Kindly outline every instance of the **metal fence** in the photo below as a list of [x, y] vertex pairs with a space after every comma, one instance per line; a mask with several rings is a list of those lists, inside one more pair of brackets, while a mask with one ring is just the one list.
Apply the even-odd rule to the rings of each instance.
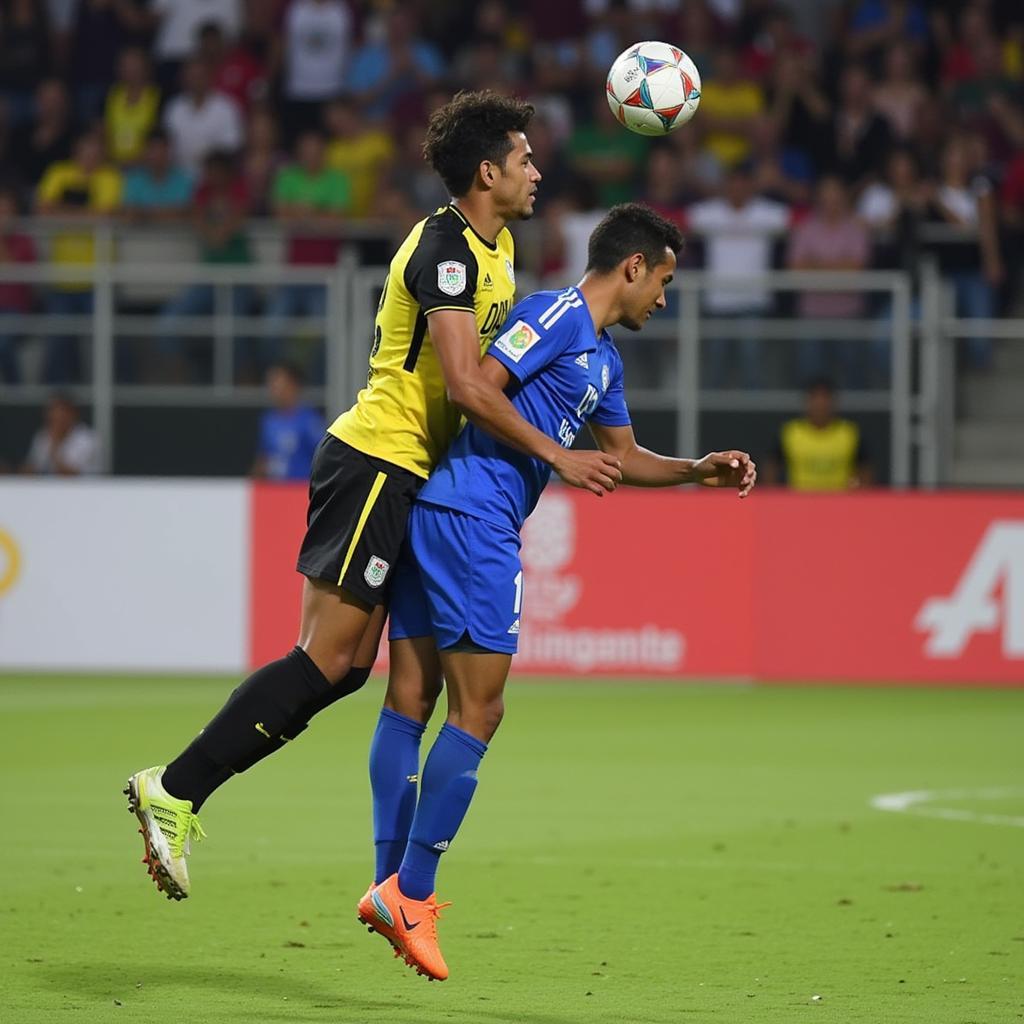
[[[325, 289], [325, 315], [289, 320], [287, 331], [303, 331], [322, 342], [325, 354], [323, 383], [312, 388], [309, 397], [332, 411], [345, 408], [365, 381], [376, 304], [387, 268], [359, 266], [352, 251], [331, 268], [296, 268], [270, 262], [241, 265], [111, 260], [99, 229], [96, 264], [74, 268], [74, 276], [88, 282], [93, 294], [92, 313], [73, 317], [34, 313], [6, 318], [2, 330], [36, 339], [77, 332], [87, 338], [88, 372], [85, 382], [67, 389], [90, 408], [108, 469], [112, 463], [115, 407], [135, 405], [254, 406], [266, 401], [262, 388], [235, 384], [236, 338], [253, 345], [282, 327], [263, 316], [236, 315], [230, 295], [238, 285], [265, 291], [284, 286], [315, 285]], [[839, 342], [855, 345], [882, 338], [888, 349], [886, 381], [843, 394], [845, 412], [888, 413], [892, 485], [934, 486], [947, 480], [953, 437], [955, 339], [982, 332], [991, 337], [1024, 337], [1024, 321], [978, 322], [952, 318], [948, 290], [934, 269], [924, 268], [918, 309], [914, 308], [910, 276], [901, 272], [778, 271], [727, 280], [729, 290], [757, 289], [777, 294], [820, 291], [870, 293], [880, 298], [873, 315], [855, 319], [808, 319], [793, 315], [738, 318], [706, 315], [703, 301], [709, 289], [722, 286], [723, 279], [702, 271], [677, 274], [670, 311], [652, 320], [642, 335], [662, 342], [654, 385], [629, 388], [629, 402], [634, 409], [666, 412], [675, 415], [677, 452], [700, 452], [701, 412], [794, 412], [801, 408], [802, 396], [795, 376], [777, 377], [756, 388], [725, 388], [703, 381], [702, 368], [709, 346], [742, 333], [760, 345]], [[117, 381], [114, 349], [119, 338], [134, 337], [143, 345], [157, 330], [159, 298], [198, 281], [213, 287], [213, 313], [181, 319], [174, 330], [182, 336], [209, 339], [212, 370], [208, 383], [173, 385]], [[69, 266], [43, 263], [0, 265], [0, 281], [52, 286], [69, 278]], [[51, 389], [43, 384], [0, 385], [0, 404], [40, 404]], [[520, 296], [537, 284], [520, 273]]]

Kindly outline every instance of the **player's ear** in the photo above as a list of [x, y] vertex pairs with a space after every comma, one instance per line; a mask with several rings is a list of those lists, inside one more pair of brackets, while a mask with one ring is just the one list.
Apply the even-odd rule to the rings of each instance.
[[479, 166], [479, 173], [483, 184], [489, 188], [493, 187], [496, 179], [495, 166], [490, 160], [483, 160]]
[[644, 265], [644, 258], [642, 253], [635, 253], [626, 260], [626, 273], [627, 279], [631, 284], [639, 278]]

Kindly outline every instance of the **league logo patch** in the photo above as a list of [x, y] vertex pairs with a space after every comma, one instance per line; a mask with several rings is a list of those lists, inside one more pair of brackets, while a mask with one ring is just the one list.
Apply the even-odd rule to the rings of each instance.
[[608, 364], [603, 364], [601, 372], [602, 390], [607, 391], [610, 380], [610, 373]]
[[509, 281], [515, 286], [515, 274], [513, 264], [510, 259], [506, 258], [505, 261], [505, 267]]
[[454, 296], [462, 294], [466, 290], [467, 276], [465, 264], [457, 261], [445, 261], [437, 265], [438, 281], [438, 287], [445, 295]]
[[364, 571], [364, 578], [368, 585], [373, 588], [380, 587], [384, 582], [390, 567], [389, 563], [378, 556], [372, 555]]
[[514, 362], [518, 363], [526, 352], [538, 341], [540, 336], [535, 329], [524, 321], [519, 320], [495, 340], [494, 346]]

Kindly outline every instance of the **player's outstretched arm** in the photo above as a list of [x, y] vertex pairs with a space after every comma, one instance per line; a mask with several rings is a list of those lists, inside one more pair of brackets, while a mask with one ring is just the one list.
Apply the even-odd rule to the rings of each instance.
[[602, 452], [570, 452], [521, 417], [502, 390], [509, 380], [508, 372], [495, 360], [486, 358], [487, 372], [480, 365], [480, 343], [474, 315], [460, 310], [440, 310], [428, 314], [428, 327], [444, 376], [449, 398], [469, 420], [504, 444], [550, 465], [567, 484], [591, 491], [598, 496], [615, 489], [622, 478], [617, 458]]
[[747, 496], [756, 484], [756, 465], [747, 453], [739, 451], [714, 452], [698, 460], [663, 456], [641, 447], [636, 442], [632, 426], [605, 426], [592, 421], [589, 425], [596, 442], [601, 449], [619, 459], [622, 469], [622, 482], [630, 486], [649, 487], [662, 487], [693, 483], [714, 487], [736, 487], [741, 498]]

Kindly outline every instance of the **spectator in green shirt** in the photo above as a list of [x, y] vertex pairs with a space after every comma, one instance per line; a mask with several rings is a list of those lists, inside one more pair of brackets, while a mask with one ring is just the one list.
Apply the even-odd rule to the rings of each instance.
[[[231, 153], [215, 151], [206, 157], [203, 164], [204, 174], [192, 200], [191, 219], [198, 241], [202, 262], [210, 264], [247, 264], [251, 262], [250, 246], [245, 227], [249, 206], [248, 190]], [[190, 337], [187, 342], [173, 335], [173, 329], [183, 316], [212, 316], [217, 299], [213, 285], [201, 282], [187, 286], [161, 310], [156, 333], [158, 350], [162, 365], [159, 369], [160, 376], [177, 381], [189, 381], [208, 377], [212, 363], [209, 337]], [[236, 338], [235, 357], [243, 379], [255, 378], [258, 371], [253, 344], [246, 339]], [[254, 307], [254, 295], [251, 286], [237, 285], [230, 288], [232, 310], [235, 316], [246, 316]]]
[[568, 140], [567, 151], [571, 166], [576, 173], [593, 181], [597, 185], [599, 205], [606, 208], [634, 198], [642, 166], [649, 148], [649, 141], [625, 128], [617, 122], [609, 107], [603, 91], [598, 91], [595, 96], [590, 120], [576, 128]]
[[[326, 160], [326, 140], [318, 130], [308, 130], [300, 136], [295, 145], [295, 162], [284, 167], [277, 173], [272, 190], [272, 205], [275, 218], [288, 232], [287, 263], [292, 266], [318, 267], [334, 266], [341, 244], [337, 225], [350, 214], [353, 195], [351, 180], [345, 172], [328, 166]], [[314, 317], [322, 320], [326, 313], [326, 288], [319, 284], [290, 284], [279, 287], [272, 296], [268, 308], [270, 347], [266, 355], [272, 362], [282, 358], [287, 320], [299, 316]], [[323, 380], [323, 328], [317, 328], [318, 344], [303, 362], [311, 362], [309, 376], [318, 383]]]

